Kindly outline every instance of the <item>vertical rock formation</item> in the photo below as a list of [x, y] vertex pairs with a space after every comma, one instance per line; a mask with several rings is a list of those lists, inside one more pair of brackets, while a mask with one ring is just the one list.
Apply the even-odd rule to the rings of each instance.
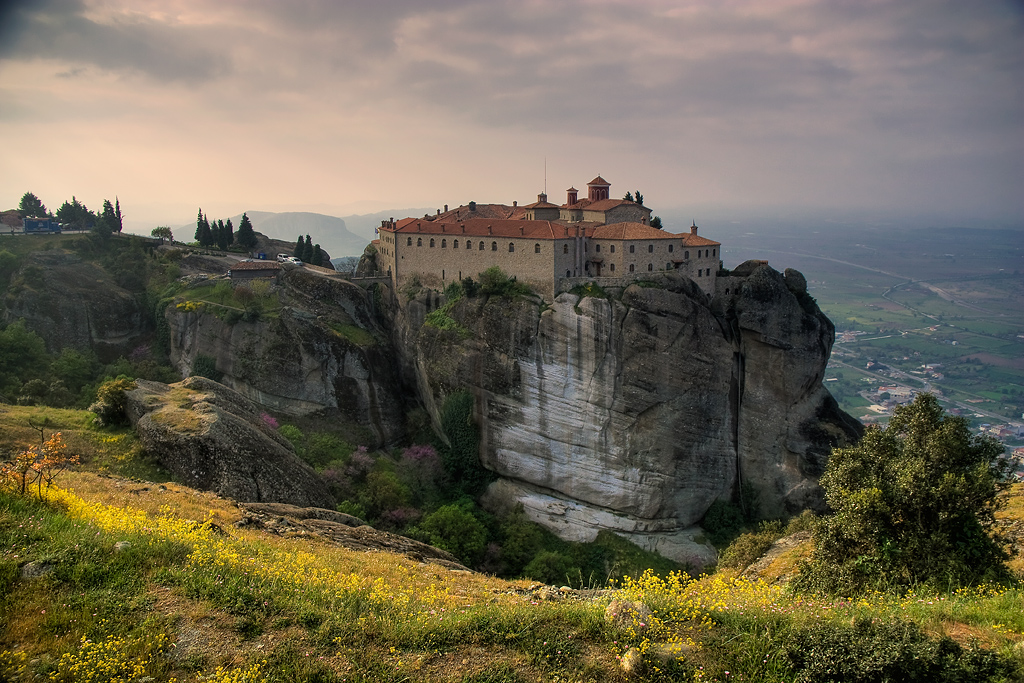
[[714, 500], [731, 497], [742, 482], [752, 484], [760, 495], [763, 515], [770, 517], [821, 504], [817, 480], [831, 445], [856, 434], [857, 423], [840, 412], [821, 382], [835, 330], [809, 297], [798, 273], [785, 276], [762, 264], [720, 283], [722, 294], [711, 302], [690, 279], [664, 275], [654, 286], [630, 285], [615, 296], [582, 298], [566, 292], [545, 307], [538, 301], [476, 298], [459, 301], [450, 314], [470, 332], [467, 336], [421, 324], [425, 311], [435, 305], [426, 297], [406, 303], [398, 314], [400, 345], [407, 354], [407, 369], [416, 377], [423, 401], [435, 416], [447, 393], [467, 387], [476, 395], [483, 463], [500, 476], [485, 498], [496, 509], [522, 504], [528, 516], [570, 540], [592, 540], [601, 528], [611, 529], [642, 546], [678, 560], [706, 564], [714, 552], [695, 541], [696, 525]]

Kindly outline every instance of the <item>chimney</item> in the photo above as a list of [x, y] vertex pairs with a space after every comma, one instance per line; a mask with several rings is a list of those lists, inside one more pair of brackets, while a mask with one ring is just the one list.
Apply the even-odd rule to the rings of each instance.
[[516, 208], [517, 206], [517, 202], [515, 199], [513, 202], [513, 208]]
[[469, 201], [469, 211], [471, 212], [475, 212], [476, 210], [476, 203], [475, 201], [471, 201], [470, 203]]
[[546, 194], [547, 193], [539, 193], [538, 196], [538, 203], [546, 203], [548, 198]]
[[571, 206], [577, 202], [578, 190], [574, 187], [570, 187], [567, 191], [567, 205]]
[[446, 212], [447, 213], [449, 209], [447, 204], [445, 204], [444, 207], [444, 212]]
[[492, 226], [490, 225], [487, 226], [488, 235], [492, 235]]
[[440, 209], [437, 209], [437, 215], [440, 215], [441, 211]]

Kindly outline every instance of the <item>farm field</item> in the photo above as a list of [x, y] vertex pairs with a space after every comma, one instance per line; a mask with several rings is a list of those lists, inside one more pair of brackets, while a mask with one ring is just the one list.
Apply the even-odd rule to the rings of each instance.
[[864, 421], [886, 420], [886, 412], [869, 409], [875, 402], [865, 396], [889, 384], [935, 392], [947, 407], [971, 418], [975, 426], [1024, 420], [1024, 235], [1019, 230], [901, 228], [894, 226], [801, 227], [765, 228], [764, 232], [734, 229], [721, 236], [726, 268], [750, 258], [766, 259], [775, 269], [796, 268], [806, 276], [811, 294], [836, 326], [836, 342], [825, 383], [844, 409]]

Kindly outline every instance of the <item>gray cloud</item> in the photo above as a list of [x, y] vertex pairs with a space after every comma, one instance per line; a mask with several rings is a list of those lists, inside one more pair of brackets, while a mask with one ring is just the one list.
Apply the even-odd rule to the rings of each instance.
[[142, 73], [161, 81], [197, 82], [223, 76], [230, 70], [230, 63], [226, 56], [208, 46], [217, 42], [217, 33], [209, 31], [183, 27], [144, 18], [138, 15], [113, 17], [109, 22], [101, 22], [89, 17], [84, 3], [79, 0], [50, 0], [46, 2], [18, 3], [8, 9], [6, 39], [0, 43], [0, 58], [21, 60], [42, 58], [92, 65], [108, 71], [126, 73]]

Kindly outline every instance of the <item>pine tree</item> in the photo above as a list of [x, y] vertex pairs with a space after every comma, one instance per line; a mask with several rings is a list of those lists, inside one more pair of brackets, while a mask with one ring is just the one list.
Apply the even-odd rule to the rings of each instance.
[[238, 230], [235, 236], [235, 242], [240, 246], [248, 250], [255, 246], [259, 242], [256, 236], [251, 222], [246, 213], [243, 213]]
[[305, 240], [303, 254], [301, 260], [306, 263], [311, 263], [313, 255], [313, 247], [310, 236], [308, 234], [305, 236]]
[[229, 243], [228, 231], [223, 219], [218, 219], [217, 223], [216, 242], [219, 249], [226, 250]]
[[310, 261], [311, 265], [318, 266], [323, 266], [324, 260], [324, 255], [322, 250], [319, 244], [315, 244], [313, 254]]
[[230, 217], [226, 222], [225, 226], [226, 228], [227, 241], [227, 245], [233, 244], [235, 239], [233, 225]]
[[115, 229], [119, 234], [122, 230], [123, 226], [122, 216], [119, 204], [119, 200], [116, 195], [115, 198], [114, 213], [115, 223], [113, 226], [114, 231]]
[[45, 206], [37, 196], [30, 192], [26, 192], [21, 198], [18, 211], [21, 218], [30, 217], [44, 217], [48, 214]]
[[298, 258], [301, 260], [304, 254], [304, 241], [302, 236], [300, 235], [297, 240], [296, 245], [293, 251], [293, 257]]

